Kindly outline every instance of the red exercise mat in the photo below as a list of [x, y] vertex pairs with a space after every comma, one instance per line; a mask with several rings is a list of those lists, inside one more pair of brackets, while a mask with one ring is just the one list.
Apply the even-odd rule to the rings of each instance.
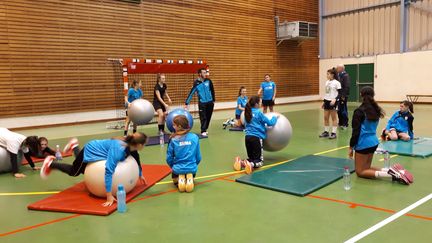
[[[33, 156], [31, 157], [34, 163], [36, 163], [43, 162], [45, 158], [42, 158], [34, 157]], [[64, 153], [62, 151], [62, 157], [68, 157], [72, 156], [73, 152], [71, 150], [70, 152]], [[22, 165], [27, 165], [28, 163], [28, 162], [24, 156], [21, 162]], [[47, 156], [49, 155], [48, 153]]]
[[[93, 197], [86, 188], [84, 182], [81, 182], [59, 193], [29, 205], [28, 209], [32, 210], [47, 211], [61, 212], [85, 214], [96, 215], [101, 215], [105, 216], [110, 214], [116, 210], [117, 205], [115, 204], [109, 207], [103, 207], [102, 204], [107, 200], [104, 198]], [[142, 165], [142, 170], [147, 182], [147, 185], [138, 185], [131, 191], [127, 193], [126, 202], [128, 202], [164, 178], [171, 173], [171, 169], [166, 165]]]

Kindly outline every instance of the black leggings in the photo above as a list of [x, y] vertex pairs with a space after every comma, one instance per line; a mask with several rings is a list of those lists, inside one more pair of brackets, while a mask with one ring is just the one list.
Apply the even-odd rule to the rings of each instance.
[[80, 174], [84, 174], [85, 168], [87, 164], [87, 163], [83, 162], [84, 156], [84, 148], [80, 151], [79, 152], [79, 147], [75, 147], [74, 150], [75, 159], [72, 164], [73, 165], [70, 164], [54, 162], [51, 163], [50, 168], [59, 170], [69, 175], [70, 176], [77, 176]]
[[[55, 162], [51, 163], [51, 164], [50, 168], [57, 169], [69, 175], [69, 176], [73, 176], [75, 177], [81, 174], [84, 174], [87, 163], [83, 162], [84, 156], [84, 147], [80, 152], [79, 147], [75, 147], [74, 150], [75, 159], [72, 164], [60, 163]], [[137, 151], [131, 151], [130, 154], [137, 162], [139, 167], [141, 168], [139, 155]], [[129, 154], [127, 152], [126, 158]]]
[[209, 102], [207, 103], [199, 103], [199, 114], [201, 126], [201, 133], [206, 132], [209, 126], [213, 111], [214, 107], [214, 103], [213, 102]]
[[246, 136], [245, 139], [245, 144], [247, 152], [248, 158], [247, 160], [253, 164], [255, 168], [257, 168], [263, 166], [263, 150], [262, 139], [259, 138], [254, 136]]

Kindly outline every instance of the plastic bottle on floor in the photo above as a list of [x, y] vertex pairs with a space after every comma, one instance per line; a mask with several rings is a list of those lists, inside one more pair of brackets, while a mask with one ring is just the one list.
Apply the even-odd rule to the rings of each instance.
[[390, 155], [388, 151], [384, 151], [384, 168], [388, 170], [389, 169], [391, 165], [390, 164]]
[[159, 137], [159, 142], [161, 147], [164, 147], [165, 142], [164, 137], [164, 133], [161, 131], [160, 130]]
[[120, 213], [125, 213], [127, 209], [126, 202], [126, 193], [122, 184], [120, 184], [118, 185], [117, 196], [116, 194], [117, 200], [117, 211]]
[[62, 160], [62, 156], [59, 145], [56, 145], [56, 154], [55, 152], [56, 161], [60, 161]]
[[351, 181], [349, 167], [347, 166], [345, 166], [344, 169], [343, 177], [344, 189], [347, 191], [351, 189]]

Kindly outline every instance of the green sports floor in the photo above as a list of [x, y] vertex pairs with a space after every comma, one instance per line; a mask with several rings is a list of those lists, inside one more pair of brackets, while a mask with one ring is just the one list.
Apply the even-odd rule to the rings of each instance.
[[[240, 132], [231, 132], [222, 129], [222, 122], [232, 115], [233, 111], [221, 111], [214, 114], [209, 132], [209, 138], [201, 140], [202, 161], [197, 176], [197, 185], [193, 193], [179, 193], [170, 182], [170, 177], [141, 194], [140, 200], [128, 205], [128, 212], [124, 214], [114, 213], [108, 217], [34, 211], [27, 211], [27, 205], [73, 185], [82, 180], [82, 176], [75, 178], [54, 172], [46, 181], [41, 180], [38, 172], [31, 171], [28, 166], [20, 168], [28, 177], [24, 179], [15, 179], [9, 174], [0, 174], [0, 242], [62, 242], [273, 242], [342, 242], [367, 229], [431, 193], [432, 189], [432, 157], [425, 158], [394, 156], [391, 163], [399, 162], [414, 174], [415, 180], [414, 184], [407, 186], [382, 180], [368, 180], [352, 175], [352, 188], [349, 192], [342, 189], [342, 181], [337, 181], [305, 197], [300, 197], [233, 182], [243, 174], [234, 174], [232, 168], [233, 158], [237, 155], [245, 156], [244, 135]], [[277, 106], [275, 110], [287, 116], [293, 127], [294, 134], [289, 145], [282, 152], [264, 152], [266, 165], [288, 161], [308, 154], [319, 154], [331, 157], [346, 158], [348, 142], [351, 130], [339, 131], [337, 140], [319, 139], [318, 134], [323, 130], [322, 119], [323, 115], [318, 102]], [[431, 242], [432, 236], [432, 199], [365, 237], [361, 242]], [[82, 144], [92, 139], [99, 139], [122, 135], [122, 131], [105, 129], [105, 123], [90, 124], [18, 131], [26, 135], [47, 136], [52, 148], [57, 144], [64, 145], [70, 136], [77, 136]], [[432, 119], [432, 105], [416, 105], [415, 110], [415, 120], [414, 124], [416, 136], [432, 137], [432, 131], [429, 123]], [[150, 146], [141, 151], [142, 163], [164, 164], [166, 147]], [[148, 125], [139, 129], [149, 135], [155, 135], [156, 125]], [[398, 108], [398, 104], [384, 104], [388, 117]], [[381, 156], [375, 156], [373, 165], [382, 166]], [[193, 131], [198, 131], [199, 123], [196, 119]], [[382, 120], [380, 129], [386, 124]]]

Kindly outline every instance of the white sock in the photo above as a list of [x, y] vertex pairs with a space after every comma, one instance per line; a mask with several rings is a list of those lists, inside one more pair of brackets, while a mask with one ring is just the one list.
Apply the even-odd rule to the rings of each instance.
[[380, 170], [387, 173], [389, 169], [387, 168], [383, 168]]
[[332, 129], [332, 133], [336, 133], [337, 131], [337, 126], [333, 126]]
[[325, 126], [325, 131], [328, 132], [330, 131], [330, 127], [329, 126]]
[[386, 178], [393, 177], [385, 171], [375, 171], [375, 177], [378, 178]]

